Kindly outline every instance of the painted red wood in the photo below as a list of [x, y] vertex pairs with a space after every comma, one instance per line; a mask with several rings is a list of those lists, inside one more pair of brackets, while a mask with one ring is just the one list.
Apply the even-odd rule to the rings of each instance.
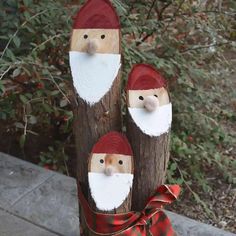
[[108, 0], [88, 0], [86, 3], [80, 10], [75, 18], [73, 29], [93, 29], [95, 28], [98, 29], [120, 29], [120, 23], [119, 18], [117, 14], [110, 1]]
[[166, 87], [166, 83], [164, 77], [153, 67], [149, 65], [145, 64], [138, 64], [134, 66], [129, 76], [128, 82], [127, 85], [126, 90], [143, 90], [154, 89], [164, 87]]
[[109, 133], [105, 135], [101, 138], [99, 140], [94, 146], [92, 150], [92, 153], [97, 153], [116, 154], [121, 154], [126, 155], [133, 156], [133, 153], [130, 145], [126, 136], [118, 132], [112, 131], [114, 132], [109, 132]]

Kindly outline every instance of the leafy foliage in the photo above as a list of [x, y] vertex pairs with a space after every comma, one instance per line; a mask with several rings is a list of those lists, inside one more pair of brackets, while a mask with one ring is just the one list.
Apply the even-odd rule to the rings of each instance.
[[11, 122], [21, 134], [18, 142], [23, 150], [28, 134], [38, 135], [37, 130], [42, 133], [42, 130], [47, 130], [58, 129], [55, 133], [54, 138], [58, 139], [57, 134], [69, 133], [71, 129], [70, 124], [72, 113], [68, 107], [69, 100], [66, 94], [68, 81], [70, 77], [68, 69], [67, 53], [71, 20], [71, 8], [63, 5], [62, 2], [44, 1], [33, 1], [29, 0], [19, 1], [4, 1], [0, 3], [1, 15], [1, 46], [3, 50], [0, 59], [0, 86], [2, 94], [1, 103], [0, 118], [6, 122]]
[[221, 100], [226, 82], [230, 86], [231, 80], [222, 81], [222, 78], [228, 77], [231, 71], [229, 64], [226, 60], [222, 60], [224, 51], [235, 46], [233, 32], [234, 23], [233, 18], [233, 5], [214, 6], [210, 5], [206, 6], [188, 1], [148, 1], [134, 1], [122, 6], [121, 2], [115, 1], [122, 17], [123, 27], [124, 67], [126, 76], [132, 64], [145, 61], [152, 64], [161, 70], [169, 80], [171, 94], [174, 110], [174, 115], [172, 139], [172, 159], [168, 176], [170, 181], [177, 182], [172, 177], [179, 173], [180, 179], [176, 180], [188, 184], [197, 183], [206, 190], [210, 190], [206, 178], [207, 170], [213, 167], [222, 171], [228, 181], [233, 182], [233, 169], [236, 163], [232, 156], [225, 155], [224, 151], [235, 143], [235, 137], [225, 132], [220, 122], [226, 118], [220, 115], [224, 112], [229, 119], [235, 120], [235, 116], [230, 106], [222, 108], [216, 100]]
[[55, 144], [56, 148], [55, 148], [51, 146], [48, 147], [48, 151], [46, 152], [41, 152], [39, 156], [40, 160], [39, 165], [47, 169], [54, 170], [56, 170], [62, 173], [67, 173], [65, 174], [69, 175], [67, 165], [68, 157], [65, 153], [64, 148], [61, 144], [60, 142], [55, 142]]
[[[125, 82], [131, 66], [136, 63], [143, 62], [155, 65], [165, 76], [168, 80], [174, 109], [174, 114], [170, 168], [168, 174], [168, 181], [173, 182], [184, 183], [189, 187], [196, 184], [205, 190], [209, 191], [209, 183], [205, 180], [209, 169], [219, 170], [228, 182], [235, 182], [233, 175], [236, 163], [229, 150], [236, 141], [234, 136], [225, 130], [223, 125], [225, 121], [235, 122], [235, 115], [227, 102], [219, 102], [225, 97], [226, 101], [230, 100], [230, 96], [235, 93], [230, 86], [230, 80], [226, 80], [232, 71], [228, 62], [224, 57], [224, 51], [235, 47], [235, 8], [235, 1], [211, 1], [173, 0], [144, 1], [112, 0], [121, 17], [123, 39], [122, 43], [124, 59], [123, 68], [124, 72], [123, 77]], [[54, 154], [62, 152], [59, 141], [62, 147], [70, 141], [72, 114], [69, 100], [70, 82], [71, 78], [68, 63], [69, 40], [73, 16], [79, 7], [71, 1], [33, 0], [9, 0], [0, 2], [0, 18], [1, 22], [0, 33], [0, 47], [2, 51], [0, 58], [0, 120], [15, 128], [20, 133], [19, 144], [23, 150], [29, 134], [37, 135], [47, 130], [49, 134], [53, 126], [58, 128], [53, 137], [57, 141], [50, 146], [48, 151], [39, 154], [39, 164], [57, 164], [57, 169], [64, 170], [60, 165], [64, 166], [64, 158], [54, 159]], [[227, 95], [223, 92], [226, 85], [229, 89]]]

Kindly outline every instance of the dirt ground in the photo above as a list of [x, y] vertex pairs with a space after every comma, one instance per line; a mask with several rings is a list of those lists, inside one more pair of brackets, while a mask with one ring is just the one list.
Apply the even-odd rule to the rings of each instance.
[[215, 215], [209, 215], [204, 211], [202, 206], [194, 201], [193, 197], [190, 192], [185, 192], [181, 197], [179, 201], [171, 206], [170, 209], [175, 212], [186, 216], [193, 219], [206, 223], [233, 233], [236, 233], [236, 225], [235, 221], [236, 217], [236, 187], [231, 184], [228, 184], [221, 180], [220, 176], [211, 177], [213, 193], [196, 192], [208, 207]]

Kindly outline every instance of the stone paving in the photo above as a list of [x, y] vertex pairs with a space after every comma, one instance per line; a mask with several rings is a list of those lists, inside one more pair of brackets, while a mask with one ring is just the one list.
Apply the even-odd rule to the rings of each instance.
[[[0, 153], [0, 236], [79, 236], [79, 218], [77, 198], [76, 181], [72, 178], [39, 167], [27, 162], [18, 159], [2, 153]], [[197, 222], [188, 218], [169, 212], [167, 212], [176, 230], [180, 236], [233, 236], [234, 234], [220, 230], [211, 226]]]
[[[77, 200], [76, 183], [74, 179], [65, 176], [52, 171], [48, 171], [32, 164], [4, 154], [0, 154], [0, 236], [13, 236], [17, 235], [22, 236], [31, 235], [29, 236], [54, 235], [79, 236], [78, 228], [79, 229], [78, 207]], [[28, 234], [23, 231], [27, 230]], [[19, 232], [13, 234], [12, 232]]]

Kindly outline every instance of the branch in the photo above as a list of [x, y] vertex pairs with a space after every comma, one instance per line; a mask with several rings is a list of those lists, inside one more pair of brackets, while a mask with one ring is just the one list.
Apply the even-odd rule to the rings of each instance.
[[17, 29], [15, 32], [10, 38], [4, 50], [3, 51], [0, 59], [2, 59], [6, 52], [6, 51], [8, 48], [14, 37], [17, 35], [21, 28], [25, 26], [28, 22], [42, 14], [43, 14], [47, 11], [49, 10], [45, 10], [43, 11], [38, 13], [34, 15], [27, 20], [22, 23]]
[[205, 10], [207, 11], [195, 12], [195, 14], [198, 13], [210, 13], [219, 14], [223, 14], [235, 17], [236, 15], [236, 13], [233, 12], [219, 11], [214, 10], [216, 11], [211, 10], [213, 11]]
[[62, 90], [59, 85], [58, 85], [54, 79], [53, 75], [49, 72], [50, 77], [52, 82], [54, 83], [57, 88], [67, 101], [69, 105], [71, 103], [69, 99], [66, 95]]
[[157, 0], [153, 0], [153, 1], [149, 9], [146, 19], [147, 20], [150, 18], [151, 14], [151, 12]]
[[[140, 41], [136, 43], [136, 46], [139, 46], [141, 44], [147, 39], [151, 36], [153, 36], [151, 35], [155, 32], [151, 32], [153, 33], [150, 33], [143, 37]], [[153, 1], [149, 9], [146, 19], [147, 20], [150, 18], [151, 14], [151, 12], [157, 0], [153, 0]], [[139, 38], [141, 37], [142, 33], [140, 33]]]
[[203, 49], [213, 47], [219, 47], [225, 45], [233, 43], [231, 42], [228, 42], [224, 43], [217, 43], [208, 45], [204, 45], [197, 47], [189, 48], [182, 51], [179, 52], [181, 53], [186, 53], [187, 51], [191, 51]]
[[6, 70], [1, 74], [0, 79], [1, 81], [2, 79], [12, 68], [11, 64], [7, 69], [8, 70]]
[[177, 9], [174, 15], [175, 16], [176, 16], [181, 8], [185, 1], [186, 0], [182, 0]]
[[62, 33], [60, 34], [59, 34], [52, 36], [45, 41], [40, 44], [33, 49], [32, 52], [35, 52], [37, 49], [46, 44], [52, 40], [55, 40], [53, 39], [58, 38], [62, 36], [67, 35], [67, 33]]
[[[207, 11], [200, 11], [192, 12], [191, 15], [195, 15], [203, 13], [206, 14], [217, 14], [222, 15], [220, 14], [226, 15], [230, 17], [236, 17], [236, 13], [223, 11], [212, 11], [214, 10], [210, 11], [206, 10]], [[174, 20], [174, 17], [190, 16], [189, 13], [184, 13], [178, 14], [178, 12], [177, 12], [172, 16], [164, 18], [166, 19], [170, 19]]]
[[163, 6], [165, 7], [161, 8], [160, 12], [157, 7], [156, 11], [158, 16], [158, 20], [160, 20], [160, 22], [163, 18], [163, 14], [166, 9], [172, 4], [172, 1], [170, 2]]
[[138, 46], [148, 39], [149, 37], [153, 35], [154, 31], [150, 33], [143, 37], [140, 41], [136, 43], [136, 46]]
[[177, 169], [180, 175], [183, 182], [188, 189], [193, 195], [196, 201], [201, 204], [203, 208], [209, 216], [213, 216], [214, 218], [216, 217], [213, 211], [210, 209], [209, 208], [206, 203], [202, 200], [201, 199], [199, 195], [195, 192], [192, 189], [188, 183], [185, 179], [184, 175], [179, 167], [179, 166], [176, 160], [174, 159], [176, 158], [172, 158], [172, 159], [176, 165], [177, 167]]

